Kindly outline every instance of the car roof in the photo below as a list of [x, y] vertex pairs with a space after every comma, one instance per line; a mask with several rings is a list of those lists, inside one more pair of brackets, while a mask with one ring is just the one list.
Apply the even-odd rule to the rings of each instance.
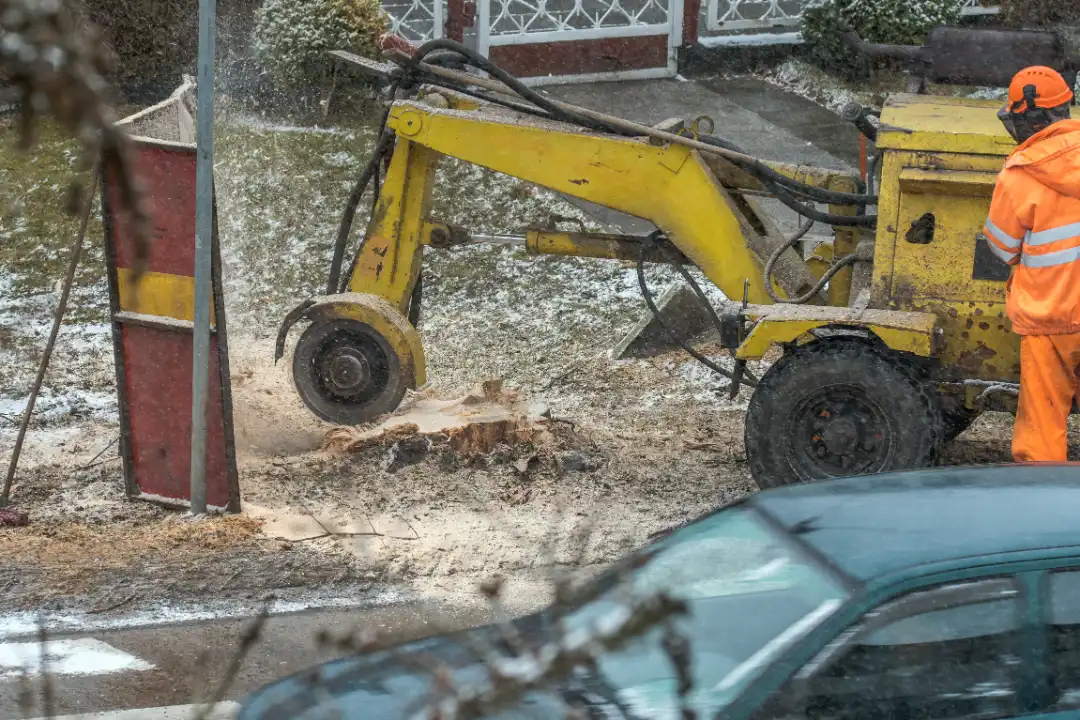
[[1080, 545], [1080, 464], [1040, 464], [922, 470], [800, 484], [758, 494], [749, 501], [833, 563], [841, 571], [861, 582], [919, 565], [1006, 553]]

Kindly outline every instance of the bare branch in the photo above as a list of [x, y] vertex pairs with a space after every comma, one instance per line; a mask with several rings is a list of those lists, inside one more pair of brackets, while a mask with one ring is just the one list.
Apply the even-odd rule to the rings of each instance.
[[689, 699], [693, 686], [691, 641], [686, 635], [679, 631], [674, 622], [670, 620], [664, 624], [664, 630], [661, 641], [661, 646], [675, 670], [677, 682], [677, 692], [680, 701], [682, 720], [696, 720], [697, 714], [689, 705]]
[[686, 612], [688, 606], [683, 602], [662, 593], [647, 598], [634, 600], [625, 605], [618, 605], [596, 620], [592, 627], [576, 629], [561, 634], [554, 640], [540, 646], [533, 652], [511, 657], [492, 658], [486, 664], [488, 675], [486, 683], [443, 694], [413, 716], [413, 720], [476, 720], [497, 715], [516, 706], [526, 692], [554, 685], [570, 676], [576, 667], [592, 667], [603, 654], [614, 651], [672, 617]]
[[269, 606], [265, 604], [260, 613], [245, 629], [227, 668], [218, 686], [213, 695], [201, 709], [195, 720], [207, 720], [213, 710], [222, 700], [234, 681], [248, 654], [260, 638], [262, 630], [269, 616]]

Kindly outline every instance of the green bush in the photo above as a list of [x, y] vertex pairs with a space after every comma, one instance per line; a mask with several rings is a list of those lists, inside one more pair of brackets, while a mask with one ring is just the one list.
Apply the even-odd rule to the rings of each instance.
[[[179, 84], [183, 73], [194, 74], [198, 42], [198, 0], [65, 0], [77, 17], [93, 23], [101, 30], [102, 37], [114, 60], [114, 70], [109, 79], [120, 87], [127, 100], [142, 103], [156, 102], [163, 98]], [[218, 39], [219, 61], [225, 61], [232, 54], [245, 53], [257, 0], [218, 0]], [[222, 64], [219, 68], [219, 82], [227, 81], [228, 68]]]
[[312, 85], [327, 66], [327, 50], [348, 50], [367, 57], [375, 57], [379, 54], [378, 39], [387, 29], [387, 20], [377, 0], [266, 0], [256, 15], [253, 45], [256, 58], [280, 86], [298, 88]]
[[1001, 0], [1001, 7], [1000, 18], [1002, 23], [1014, 27], [1046, 27], [1050, 28], [1062, 24], [1080, 24], [1080, 4], [1075, 0]]
[[825, 68], [838, 71], [844, 74], [862, 74], [867, 63], [843, 41], [843, 33], [853, 29], [866, 42], [905, 45], [921, 45], [930, 30], [940, 25], [954, 24], [959, 20], [962, 0], [826, 0], [820, 4], [804, 11], [802, 23], [803, 37], [812, 59]]

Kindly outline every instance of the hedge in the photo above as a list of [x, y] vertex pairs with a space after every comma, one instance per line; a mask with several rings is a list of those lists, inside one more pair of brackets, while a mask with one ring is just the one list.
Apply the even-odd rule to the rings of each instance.
[[863, 40], [874, 43], [906, 45], [921, 45], [927, 33], [936, 26], [954, 24], [959, 20], [962, 0], [827, 0], [819, 5], [809, 8], [803, 13], [802, 34], [812, 59], [827, 69], [850, 75], [861, 74], [867, 63], [843, 41], [843, 34], [849, 30], [855, 30]]
[[1065, 24], [1080, 24], [1080, 0], [1001, 0], [1000, 20], [1003, 24], [1014, 27], [1053, 27]]

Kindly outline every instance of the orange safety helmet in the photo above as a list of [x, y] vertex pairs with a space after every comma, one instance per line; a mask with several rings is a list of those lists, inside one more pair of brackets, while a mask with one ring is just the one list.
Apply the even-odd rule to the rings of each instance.
[[1066, 119], [1070, 116], [1069, 105], [1075, 95], [1060, 73], [1052, 68], [1043, 66], [1032, 66], [1019, 71], [1011, 81], [1006, 105], [999, 111], [998, 116], [1010, 134], [1017, 142], [1022, 143], [1038, 132], [1058, 121]]
[[1073, 98], [1073, 91], [1059, 72], [1049, 67], [1043, 66], [1032, 66], [1019, 71], [1011, 81], [1008, 95], [1009, 103], [1012, 109], [1018, 109], [1018, 105], [1026, 100], [1025, 90], [1029, 85], [1034, 87], [1035, 106], [1041, 108], [1055, 108], [1069, 103]]

